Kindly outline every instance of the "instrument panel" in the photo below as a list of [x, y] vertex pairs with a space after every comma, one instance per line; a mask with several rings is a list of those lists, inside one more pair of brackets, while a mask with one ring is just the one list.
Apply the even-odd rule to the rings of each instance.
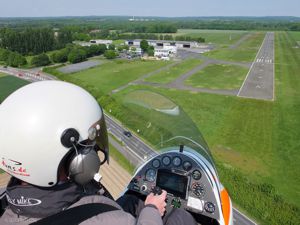
[[128, 190], [131, 191], [136, 192], [144, 196], [148, 195], [156, 186], [168, 192], [167, 211], [173, 208], [182, 208], [191, 212], [203, 215], [215, 219], [219, 219], [219, 211], [217, 208], [216, 198], [213, 192], [213, 185], [200, 163], [195, 160], [187, 154], [183, 152], [171, 151], [156, 156], [143, 165], [137, 172], [128, 186]]

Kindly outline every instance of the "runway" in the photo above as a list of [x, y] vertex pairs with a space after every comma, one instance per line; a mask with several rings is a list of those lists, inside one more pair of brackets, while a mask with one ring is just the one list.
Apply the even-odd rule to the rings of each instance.
[[274, 40], [274, 32], [268, 32], [265, 37], [263, 42], [251, 67], [237, 95], [237, 96], [241, 97], [258, 99], [267, 100], [274, 100]]

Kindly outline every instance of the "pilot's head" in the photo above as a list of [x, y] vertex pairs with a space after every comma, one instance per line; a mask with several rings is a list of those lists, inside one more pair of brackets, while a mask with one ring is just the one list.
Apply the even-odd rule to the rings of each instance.
[[[83, 185], [99, 177], [98, 172], [101, 164], [108, 160], [108, 141], [106, 128], [103, 111], [96, 101], [88, 92], [81, 88], [69, 83], [58, 81], [43, 81], [27, 85], [19, 89], [6, 98], [0, 106], [0, 155], [1, 163], [0, 168], [18, 179], [31, 184], [42, 187], [50, 187], [57, 184], [63, 171], [70, 179], [79, 184]], [[98, 151], [103, 152], [105, 157], [102, 163], [98, 155]]]

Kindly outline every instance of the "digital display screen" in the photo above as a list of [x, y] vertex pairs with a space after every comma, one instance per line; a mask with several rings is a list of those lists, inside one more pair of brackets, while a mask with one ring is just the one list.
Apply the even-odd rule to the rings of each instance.
[[188, 177], [172, 173], [172, 172], [164, 170], [158, 170], [157, 176], [156, 185], [157, 186], [164, 190], [165, 190], [169, 193], [173, 194], [175, 196], [185, 199], [188, 182]]

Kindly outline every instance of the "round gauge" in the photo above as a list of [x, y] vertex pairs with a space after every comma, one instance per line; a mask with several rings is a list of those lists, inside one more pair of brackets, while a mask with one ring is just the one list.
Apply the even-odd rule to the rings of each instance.
[[152, 162], [152, 166], [155, 168], [159, 168], [160, 166], [160, 161], [158, 159], [154, 159]]
[[215, 205], [214, 204], [210, 202], [206, 202], [204, 206], [206, 212], [210, 213], [214, 213], [215, 211]]
[[180, 157], [176, 156], [175, 158], [174, 156], [172, 163], [173, 161], [173, 165], [177, 167], [180, 166], [182, 161]]
[[164, 156], [162, 159], [162, 163], [166, 166], [170, 165], [171, 161], [170, 157], [168, 156]]
[[193, 179], [195, 180], [199, 180], [201, 177], [202, 176], [200, 171], [198, 170], [194, 170], [192, 174]]
[[148, 169], [145, 175], [146, 180], [150, 182], [154, 182], [156, 177], [156, 171], [153, 169]]
[[203, 186], [204, 185], [202, 185], [199, 183], [194, 183], [192, 189], [193, 189], [193, 193], [198, 197], [199, 197], [199, 198], [204, 196], [205, 194], [205, 190]]
[[187, 161], [186, 160], [183, 164], [183, 166], [184, 170], [188, 171], [191, 170], [192, 166], [191, 162]]

